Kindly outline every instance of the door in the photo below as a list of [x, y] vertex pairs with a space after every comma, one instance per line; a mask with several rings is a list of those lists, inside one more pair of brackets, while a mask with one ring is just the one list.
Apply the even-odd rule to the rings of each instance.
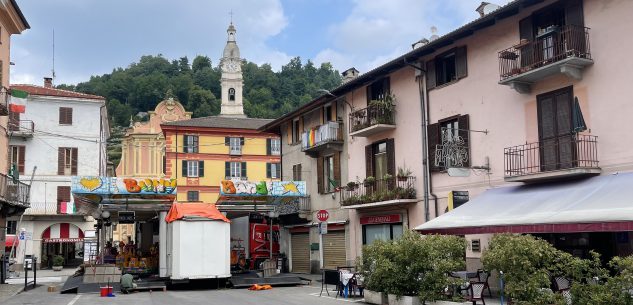
[[546, 171], [570, 168], [575, 166], [576, 156], [575, 144], [573, 131], [572, 114], [573, 87], [568, 87], [562, 89], [540, 95], [537, 96], [538, 110], [538, 116], [540, 165], [542, 171]]
[[310, 252], [309, 237], [309, 233], [296, 233], [291, 235], [291, 252], [292, 268], [292, 272], [297, 273], [310, 273]]
[[339, 266], [346, 266], [347, 264], [346, 259], [345, 230], [339, 231], [331, 231], [327, 233], [329, 234], [322, 235], [323, 261], [323, 268], [328, 269], [335, 269]]

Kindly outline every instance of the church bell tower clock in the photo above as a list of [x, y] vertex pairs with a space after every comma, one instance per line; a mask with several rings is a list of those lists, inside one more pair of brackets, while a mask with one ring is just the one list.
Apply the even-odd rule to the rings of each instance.
[[226, 45], [224, 49], [223, 56], [220, 62], [222, 72], [221, 83], [221, 116], [238, 117], [245, 117], [243, 110], [242, 94], [243, 90], [243, 81], [241, 69], [241, 61], [239, 49], [236, 43], [235, 37], [236, 29], [232, 23], [232, 21], [227, 30], [228, 37]]

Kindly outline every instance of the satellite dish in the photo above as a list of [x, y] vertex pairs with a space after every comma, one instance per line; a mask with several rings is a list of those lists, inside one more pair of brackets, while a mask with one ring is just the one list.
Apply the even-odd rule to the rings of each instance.
[[447, 172], [450, 177], [469, 177], [471, 172], [469, 168], [448, 168]]

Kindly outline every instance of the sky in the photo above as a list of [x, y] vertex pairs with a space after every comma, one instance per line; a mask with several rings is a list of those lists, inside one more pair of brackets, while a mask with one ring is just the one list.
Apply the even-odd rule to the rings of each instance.
[[[438, 36], [447, 33], [479, 16], [474, 9], [482, 2], [477, 0], [225, 0], [53, 0], [17, 0], [31, 28], [19, 35], [12, 35], [11, 42], [11, 84], [26, 83], [41, 85], [45, 76], [51, 76], [54, 58], [55, 84], [74, 84], [89, 80], [90, 76], [104, 74], [138, 61], [142, 55], [162, 55], [171, 60], [186, 56], [192, 61], [196, 55], [206, 55], [217, 65], [226, 41], [226, 30], [232, 18], [237, 30], [237, 41], [243, 59], [260, 64], [269, 63], [277, 71], [292, 58], [298, 56], [305, 62], [309, 59], [318, 64], [329, 61], [339, 72], [354, 67], [363, 73], [409, 51], [413, 42], [432, 36], [431, 27], [436, 27]], [[509, 0], [497, 0], [496, 4], [505, 4]]]

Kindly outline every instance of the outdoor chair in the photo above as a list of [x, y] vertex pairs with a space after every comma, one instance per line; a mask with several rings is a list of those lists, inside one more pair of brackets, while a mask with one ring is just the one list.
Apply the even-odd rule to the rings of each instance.
[[489, 278], [490, 274], [489, 272], [482, 269], [478, 269], [480, 270], [477, 270], [477, 278], [478, 282], [485, 283], [485, 285], [484, 289], [487, 289], [490, 297], [492, 297], [491, 288], [490, 290], [489, 282]]
[[469, 284], [468, 288], [468, 292], [469, 292], [466, 298], [468, 302], [472, 302], [473, 305], [477, 305], [477, 301], [481, 301], [483, 305], [485, 305], [485, 302], [483, 294], [484, 294], [484, 289], [486, 286], [486, 284], [482, 282], [473, 282]]
[[558, 292], [563, 292], [561, 291], [566, 290], [570, 289], [571, 283], [571, 281], [564, 277], [560, 276], [554, 278], [555, 290]]
[[563, 297], [567, 305], [572, 305], [572, 297], [570, 289], [566, 289], [559, 292], [563, 295]]

